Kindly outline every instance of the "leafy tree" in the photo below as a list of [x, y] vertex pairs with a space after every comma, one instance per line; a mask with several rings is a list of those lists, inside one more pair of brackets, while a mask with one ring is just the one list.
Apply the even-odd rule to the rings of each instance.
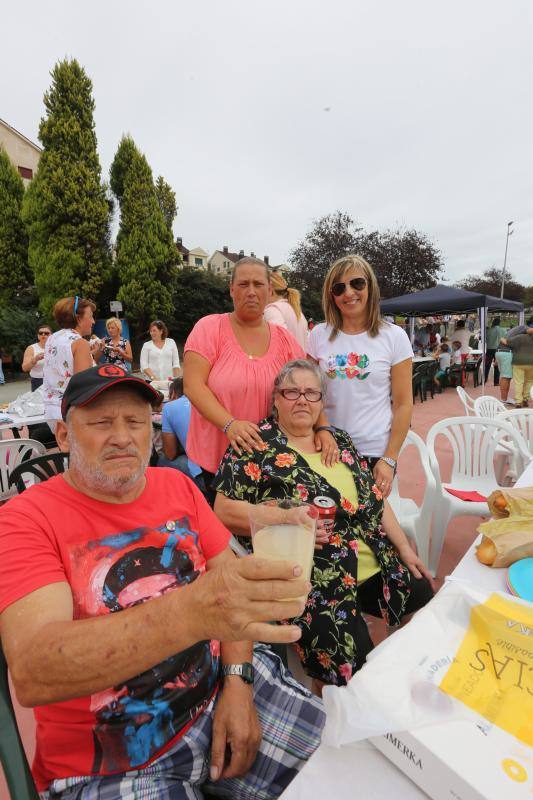
[[187, 267], [179, 271], [176, 284], [175, 299], [175, 307], [173, 315], [169, 320], [169, 328], [172, 334], [180, 340], [184, 340], [188, 335], [196, 322], [207, 313], [222, 313], [233, 310], [233, 306], [229, 292], [228, 280], [215, 275], [209, 272]]
[[374, 231], [369, 233], [361, 233], [357, 239], [355, 252], [359, 253], [370, 263], [376, 274], [380, 288], [381, 296], [385, 298], [395, 297], [434, 286], [442, 272], [442, 261], [440, 253], [425, 235], [413, 229], [399, 230]]
[[121, 141], [111, 168], [111, 186], [118, 190], [121, 217], [116, 246], [116, 267], [120, 282], [118, 299], [124, 302], [127, 315], [136, 333], [140, 333], [154, 317], [169, 319], [173, 313], [173, 293], [177, 278], [179, 258], [172, 237], [157, 201], [151, 170], [145, 157], [136, 147], [132, 148], [132, 140], [128, 136]]
[[325, 276], [332, 263], [338, 258], [349, 253], [356, 252], [357, 238], [362, 229], [357, 227], [352, 218], [346, 213], [337, 211], [312, 222], [313, 226], [302, 241], [291, 251], [289, 258], [292, 268], [291, 279], [296, 287], [320, 294]]
[[[481, 275], [468, 275], [456, 285], [465, 290], [488, 294], [492, 296], [500, 297], [501, 290], [502, 270], [494, 266], [484, 271]], [[504, 295], [505, 299], [519, 301], [527, 300], [528, 288], [517, 282], [510, 273], [506, 271], [504, 290]]]
[[31, 298], [33, 291], [33, 275], [28, 265], [28, 243], [26, 231], [21, 215], [21, 211], [24, 194], [24, 186], [20, 176], [3, 149], [0, 146], [0, 302], [2, 306], [14, 303], [20, 304]]
[[35, 332], [40, 319], [39, 310], [35, 307], [23, 308], [11, 306], [0, 307], [0, 342], [3, 350], [13, 356], [14, 360], [21, 364], [25, 348], [36, 340]]
[[172, 231], [173, 222], [176, 217], [178, 208], [176, 201], [176, 194], [169, 184], [165, 181], [163, 177], [159, 176], [155, 184], [155, 188], [158, 204], [162, 213], [168, 228]]
[[415, 230], [375, 231], [368, 233], [356, 226], [352, 218], [346, 213], [338, 211], [314, 222], [312, 229], [290, 254], [289, 259], [293, 267], [292, 280], [295, 285], [303, 289], [302, 302], [304, 310], [317, 319], [316, 308], [326, 273], [337, 258], [352, 253], [361, 255], [369, 261], [375, 271], [383, 297], [390, 297], [433, 286], [442, 272], [442, 260], [439, 252], [425, 235]]
[[58, 298], [75, 293], [97, 299], [111, 274], [109, 217], [110, 209], [105, 187], [102, 183], [93, 116], [94, 106], [91, 81], [77, 61], [64, 60], [56, 64], [51, 74], [53, 84], [43, 97], [47, 116], [40, 121], [39, 137], [44, 147], [37, 174], [25, 195], [23, 215], [29, 229], [29, 261], [32, 268], [42, 311], [48, 314]]

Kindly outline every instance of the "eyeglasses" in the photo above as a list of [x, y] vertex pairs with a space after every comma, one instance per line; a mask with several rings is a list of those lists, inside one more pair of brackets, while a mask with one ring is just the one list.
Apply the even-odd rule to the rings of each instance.
[[48, 336], [50, 335], [50, 331], [38, 331], [38, 335], [41, 336]]
[[[349, 284], [351, 288], [357, 291], [361, 291], [365, 289], [367, 285], [367, 279], [360, 277], [350, 279]], [[338, 282], [331, 287], [331, 292], [334, 296], [339, 297], [346, 291], [346, 282]]]
[[322, 398], [322, 392], [318, 390], [308, 389], [301, 391], [295, 388], [289, 388], [287, 389], [281, 389], [277, 392], [285, 399], [291, 401], [297, 401], [303, 395], [308, 402], [319, 402]]

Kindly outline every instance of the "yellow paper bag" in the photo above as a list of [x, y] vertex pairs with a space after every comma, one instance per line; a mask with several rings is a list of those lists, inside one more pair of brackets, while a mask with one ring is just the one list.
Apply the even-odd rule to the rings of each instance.
[[486, 719], [530, 746], [533, 746], [533, 607], [519, 604], [492, 594], [485, 603], [474, 606], [471, 611], [469, 626], [452, 664], [440, 684], [442, 690], [463, 703]]

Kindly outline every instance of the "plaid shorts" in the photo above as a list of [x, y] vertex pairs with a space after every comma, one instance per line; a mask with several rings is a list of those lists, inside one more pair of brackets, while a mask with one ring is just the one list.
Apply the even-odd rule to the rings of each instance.
[[78, 777], [54, 780], [48, 791], [40, 794], [44, 800], [201, 800], [205, 797], [217, 797], [235, 800], [269, 800], [281, 794], [319, 745], [325, 718], [322, 702], [296, 681], [273, 652], [263, 645], [255, 645], [253, 658], [255, 668], [254, 699], [263, 735], [257, 756], [249, 772], [244, 777], [210, 782], [209, 777], [211, 730], [216, 697], [173, 748], [147, 767], [116, 775]]

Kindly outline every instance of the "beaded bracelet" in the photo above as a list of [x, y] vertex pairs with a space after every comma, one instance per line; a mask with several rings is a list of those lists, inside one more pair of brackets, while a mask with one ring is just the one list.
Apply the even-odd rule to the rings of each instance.
[[223, 428], [223, 433], [226, 434], [229, 428], [234, 421], [236, 421], [236, 418], [233, 418], [229, 420]]

